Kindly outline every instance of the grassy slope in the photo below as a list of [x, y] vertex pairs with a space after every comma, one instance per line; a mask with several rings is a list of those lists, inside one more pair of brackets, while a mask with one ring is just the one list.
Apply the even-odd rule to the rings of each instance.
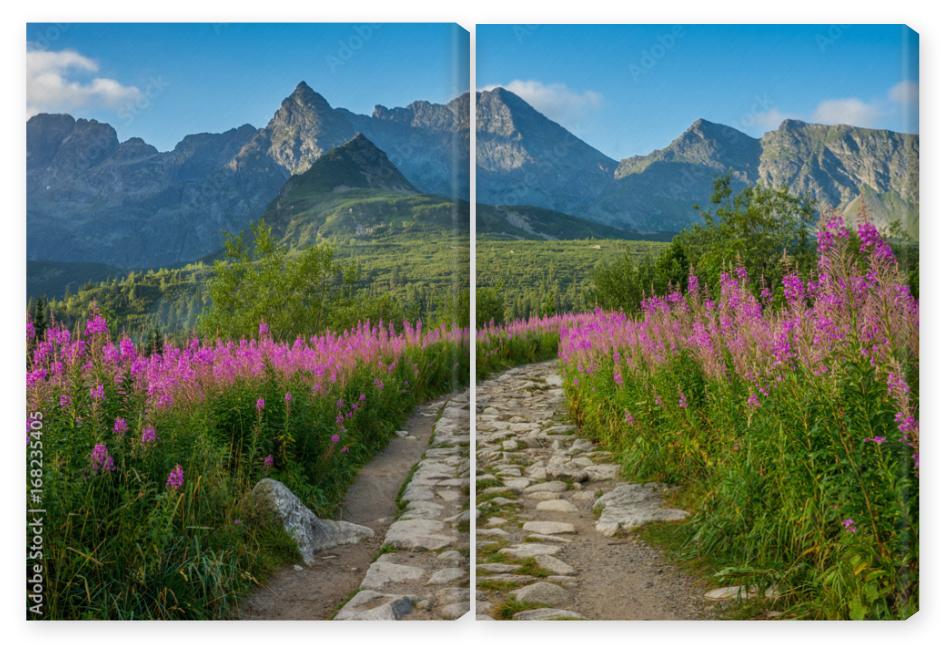
[[[564, 301], [563, 305], [576, 310], [588, 307], [589, 292], [592, 286], [592, 275], [598, 264], [626, 253], [641, 257], [658, 253], [666, 243], [652, 241], [611, 239], [538, 241], [532, 240], [498, 240], [479, 238], [477, 245], [477, 288], [496, 288], [507, 307], [515, 307], [518, 301], [532, 301], [555, 291]], [[514, 312], [515, 316], [524, 316], [524, 312]]]

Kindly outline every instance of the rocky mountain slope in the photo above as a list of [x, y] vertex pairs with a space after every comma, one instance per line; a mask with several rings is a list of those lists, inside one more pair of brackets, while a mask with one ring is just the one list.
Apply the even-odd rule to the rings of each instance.
[[499, 89], [479, 93], [477, 123], [478, 200], [494, 204], [527, 204], [563, 211], [621, 228], [644, 232], [675, 231], [695, 220], [694, 204], [706, 204], [714, 178], [731, 172], [736, 188], [757, 183], [771, 187], [785, 187], [815, 201], [819, 211], [840, 211], [853, 218], [863, 211], [879, 225], [898, 220], [914, 235], [918, 220], [918, 136], [849, 126], [827, 126], [788, 120], [758, 140], [733, 128], [699, 119], [665, 148], [614, 162], [565, 130], [509, 91]]
[[372, 116], [358, 115], [341, 108], [335, 108], [303, 82], [282, 103], [264, 129], [247, 125], [219, 134], [187, 135], [172, 151], [160, 152], [137, 137], [120, 143], [114, 129], [107, 124], [65, 115], [37, 114], [27, 122], [28, 256], [29, 260], [102, 262], [123, 267], [151, 267], [194, 260], [220, 247], [224, 231], [237, 232], [266, 207], [291, 175], [304, 173], [320, 156], [360, 133], [373, 140], [416, 187], [429, 193], [465, 198], [468, 191], [468, 96], [464, 95], [446, 105], [416, 102], [405, 108], [387, 109], [379, 105]]
[[290, 177], [277, 196], [263, 212], [262, 219], [268, 224], [281, 244], [298, 249], [312, 245], [322, 239], [362, 239], [397, 235], [448, 232], [466, 234], [468, 230], [468, 203], [419, 193], [390, 160], [387, 155], [361, 134], [316, 158], [305, 172]]

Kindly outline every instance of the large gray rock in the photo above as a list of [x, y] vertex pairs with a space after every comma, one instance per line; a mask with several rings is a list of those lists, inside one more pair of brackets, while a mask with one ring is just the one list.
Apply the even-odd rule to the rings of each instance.
[[630, 530], [654, 521], [678, 521], [687, 517], [688, 513], [683, 510], [664, 507], [662, 496], [667, 487], [655, 483], [644, 484], [623, 484], [600, 497], [594, 504], [594, 510], [602, 510], [595, 529], [609, 537], [622, 530]]
[[339, 545], [356, 543], [375, 534], [373, 530], [364, 526], [344, 521], [329, 520], [321, 519], [305, 506], [295, 494], [281, 482], [273, 479], [265, 478], [258, 482], [252, 490], [252, 498], [261, 505], [274, 510], [281, 521], [285, 530], [295, 542], [304, 562], [310, 565], [315, 562], [314, 554]]

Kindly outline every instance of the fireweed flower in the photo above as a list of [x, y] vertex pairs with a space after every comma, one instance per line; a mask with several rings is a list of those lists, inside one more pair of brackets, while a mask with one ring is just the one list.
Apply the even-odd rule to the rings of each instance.
[[183, 469], [180, 464], [176, 464], [169, 474], [166, 481], [166, 486], [173, 490], [178, 490], [184, 483], [184, 478]]
[[864, 442], [866, 443], [870, 442], [874, 443], [878, 445], [882, 444], [887, 441], [885, 436], [877, 436], [864, 438]]
[[625, 421], [628, 426], [632, 426], [635, 424], [635, 420], [632, 414], [627, 410], [624, 411], [625, 417]]
[[679, 396], [678, 406], [683, 409], [688, 409], [688, 404], [687, 399], [684, 393], [680, 391]]
[[263, 411], [265, 407], [265, 402], [264, 398], [258, 398], [256, 402], [256, 409], [259, 413], [263, 412]]
[[70, 396], [66, 394], [61, 394], [59, 398], [59, 404], [61, 408], [68, 408], [72, 404], [72, 400]]
[[289, 391], [285, 393], [284, 398], [285, 403], [289, 404], [292, 402], [293, 398], [292, 394]]
[[105, 398], [104, 387], [101, 383], [89, 389], [90, 396], [93, 401], [103, 401]]
[[699, 280], [697, 276], [690, 274], [688, 277], [688, 286], [687, 290], [691, 295], [698, 294], [699, 290]]
[[335, 444], [340, 442], [340, 435], [338, 434], [333, 434], [330, 439], [331, 443]]
[[377, 390], [382, 391], [385, 389], [385, 385], [383, 381], [379, 378], [375, 378], [374, 381], [374, 386]]
[[120, 435], [126, 433], [128, 429], [128, 425], [127, 421], [123, 418], [117, 417], [114, 422], [113, 429], [113, 433]]
[[152, 426], [147, 426], [143, 428], [141, 436], [141, 444], [146, 445], [157, 441], [157, 434], [156, 429]]
[[788, 274], [782, 279], [786, 300], [791, 304], [800, 301], [805, 297], [805, 288], [801, 279], [796, 274]]
[[847, 518], [841, 522], [845, 530], [853, 534], [857, 532], [856, 522], [851, 518]]
[[263, 337], [269, 334], [269, 327], [267, 323], [262, 320], [259, 325], [259, 328], [258, 332], [260, 337]]
[[349, 452], [349, 447], [348, 445], [344, 445], [340, 450], [341, 453], [345, 454]]
[[910, 388], [900, 375], [895, 372], [889, 372], [887, 380], [887, 385], [889, 394], [896, 398], [903, 396], [910, 393]]
[[269, 470], [274, 467], [274, 459], [272, 455], [268, 455], [263, 458], [263, 465], [265, 469]]
[[108, 326], [106, 320], [101, 315], [96, 314], [86, 322], [85, 330], [87, 337], [92, 337], [98, 335], [108, 335]]
[[754, 392], [748, 396], [747, 401], [748, 406], [755, 408], [762, 406], [758, 398]]
[[90, 456], [94, 472], [110, 472], [115, 470], [114, 460], [109, 454], [107, 447], [101, 443], [97, 443], [93, 448]]

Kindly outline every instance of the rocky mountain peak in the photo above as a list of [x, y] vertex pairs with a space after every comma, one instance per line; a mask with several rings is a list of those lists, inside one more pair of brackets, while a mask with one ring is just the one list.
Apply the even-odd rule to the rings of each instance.
[[297, 85], [292, 93], [282, 102], [291, 106], [297, 106], [314, 110], [319, 112], [332, 111], [332, 108], [327, 100], [321, 95], [315, 91], [305, 82], [301, 81]]
[[337, 192], [361, 188], [383, 189], [404, 192], [415, 192], [415, 189], [389, 159], [387, 155], [362, 133], [358, 133], [343, 144], [327, 152], [314, 162], [306, 172], [288, 182], [288, 188], [295, 191], [303, 189], [309, 192]]

